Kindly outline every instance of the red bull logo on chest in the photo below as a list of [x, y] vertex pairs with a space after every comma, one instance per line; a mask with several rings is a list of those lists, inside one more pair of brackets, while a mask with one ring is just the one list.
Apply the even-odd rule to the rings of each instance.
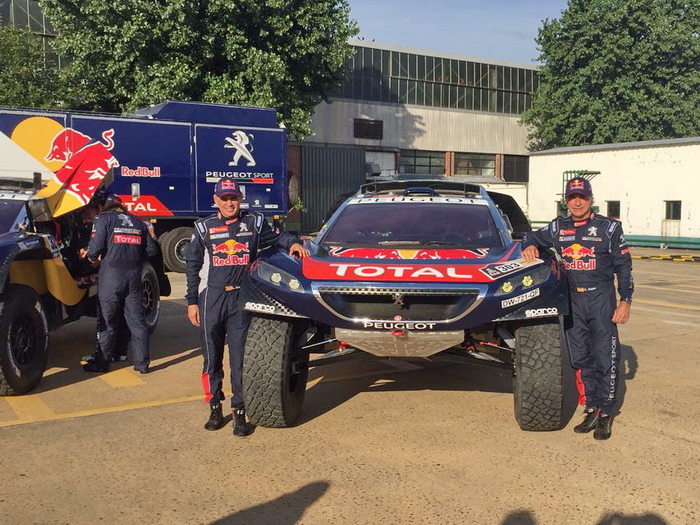
[[[569, 270], [580, 270], [587, 271], [596, 269], [596, 262], [595, 247], [589, 248], [576, 243], [561, 249], [561, 256], [565, 259], [564, 264], [565, 268]], [[587, 258], [589, 260], [583, 260]]]
[[[232, 239], [226, 241], [212, 246], [212, 265], [218, 267], [223, 266], [246, 265], [248, 264], [250, 259], [249, 252], [249, 247], [248, 243], [241, 243]], [[225, 257], [218, 256], [217, 254], [223, 254]]]

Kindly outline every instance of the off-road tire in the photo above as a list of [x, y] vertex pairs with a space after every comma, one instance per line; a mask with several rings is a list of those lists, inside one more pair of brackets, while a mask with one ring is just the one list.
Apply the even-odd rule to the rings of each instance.
[[0, 395], [24, 394], [34, 389], [40, 381], [46, 366], [48, 355], [48, 324], [39, 297], [31, 288], [21, 285], [8, 285], [1, 300], [2, 308], [0, 315]]
[[144, 314], [149, 333], [154, 331], [158, 323], [160, 306], [160, 290], [157, 273], [150, 263], [145, 263], [142, 272], [143, 299], [144, 309]]
[[253, 424], [266, 427], [287, 427], [293, 425], [299, 416], [303, 403], [308, 375], [308, 354], [301, 349], [298, 342], [305, 327], [303, 322], [292, 322], [280, 319], [253, 315], [248, 333], [243, 363], [243, 389], [247, 412], [250, 420]]
[[514, 400], [516, 420], [522, 430], [533, 431], [548, 431], [561, 429], [564, 425], [563, 412], [564, 389], [563, 384], [563, 348], [559, 323], [547, 323], [545, 324], [530, 324], [518, 327], [515, 331], [516, 345], [515, 354]]
[[159, 241], [161, 245], [163, 256], [163, 260], [167, 269], [174, 272], [183, 273], [186, 271], [186, 264], [185, 257], [187, 246], [191, 239], [194, 229], [190, 227], [180, 227], [167, 232], [160, 236]]

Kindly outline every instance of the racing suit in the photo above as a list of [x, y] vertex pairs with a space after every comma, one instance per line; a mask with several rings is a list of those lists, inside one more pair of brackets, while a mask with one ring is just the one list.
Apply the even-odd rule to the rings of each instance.
[[523, 241], [523, 248], [533, 245], [541, 249], [554, 247], [561, 256], [566, 269], [571, 296], [572, 318], [565, 331], [579, 390], [579, 403], [591, 407], [599, 407], [602, 412], [609, 413], [615, 403], [620, 371], [620, 348], [617, 325], [611, 320], [617, 305], [613, 276], [617, 275], [619, 298], [631, 304], [633, 291], [632, 268], [631, 259], [619, 221], [592, 213], [588, 219], [576, 222], [571, 218], [559, 217], [540, 230], [528, 234]]
[[139, 219], [125, 212], [109, 211], [96, 216], [93, 226], [93, 234], [88, 246], [88, 259], [94, 261], [98, 256], [102, 256], [98, 279], [98, 295], [100, 310], [104, 323], [99, 338], [99, 345], [107, 363], [112, 360], [117, 340], [120, 321], [122, 315], [131, 334], [131, 347], [133, 354], [134, 368], [147, 373], [150, 360], [148, 328], [146, 324], [143, 301], [142, 276], [143, 265], [147, 258], [159, 252], [156, 243], [149, 234], [146, 225]]
[[[203, 367], [202, 382], [206, 401], [216, 406], [225, 398], [222, 390], [224, 342], [228, 342], [233, 397], [231, 403], [234, 410], [244, 408], [242, 385], [243, 354], [250, 318], [249, 314], [236, 304], [241, 280], [248, 266], [256, 257], [260, 250], [271, 246], [288, 249], [295, 243], [302, 242], [289, 233], [275, 233], [262, 215], [255, 212], [241, 212], [237, 218], [226, 219], [218, 213], [197, 221], [186, 258], [187, 293], [186, 297], [188, 305], [199, 305], [202, 334]], [[205, 288], [200, 292], [200, 271], [205, 263], [208, 267]]]

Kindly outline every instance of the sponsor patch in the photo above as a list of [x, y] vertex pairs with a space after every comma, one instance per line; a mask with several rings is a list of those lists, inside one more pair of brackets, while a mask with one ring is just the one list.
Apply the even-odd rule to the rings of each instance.
[[213, 256], [212, 261], [212, 265], [215, 267], [232, 266], [247, 265], [249, 261], [249, 255], [247, 254], [240, 256], [232, 254], [225, 257]]
[[135, 228], [114, 228], [114, 233], [132, 235], [140, 235], [140, 230]]
[[531, 299], [539, 296], [540, 292], [539, 288], [538, 288], [524, 294], [508, 299], [501, 301], [502, 308], [507, 308], [521, 303]]
[[576, 230], [574, 229], [561, 229], [559, 232], [560, 235], [565, 236], [575, 235], [576, 234]]
[[565, 236], [559, 237], [559, 241], [562, 242], [567, 242], [574, 241], [575, 239], [575, 235], [571, 235], [569, 236]]
[[143, 242], [140, 236], [120, 234], [115, 234], [112, 241], [116, 244], [120, 244], [139, 245]]
[[629, 249], [625, 248], [621, 250], [621, 254], [626, 255], [624, 254], [629, 254]]
[[209, 234], [215, 234], [219, 233], [228, 232], [228, 227], [226, 226], [216, 226], [218, 227], [213, 227], [209, 228]]
[[597, 242], [601, 242], [602, 240], [602, 238], [598, 237], [592, 237], [585, 236], [581, 238], [583, 239], [581, 240], [588, 241]]
[[579, 259], [571, 261], [564, 261], [563, 264], [567, 270], [584, 271], [590, 271], [596, 269], [596, 260], [592, 259], [588, 261], [586, 261]]
[[558, 315], [558, 309], [555, 307], [551, 307], [549, 308], [543, 308], [527, 310], [525, 312], [526, 317], [530, 318], [539, 317], [544, 317]]
[[229, 233], [227, 232], [223, 233], [219, 233], [210, 235], [210, 239], [216, 239], [229, 238]]

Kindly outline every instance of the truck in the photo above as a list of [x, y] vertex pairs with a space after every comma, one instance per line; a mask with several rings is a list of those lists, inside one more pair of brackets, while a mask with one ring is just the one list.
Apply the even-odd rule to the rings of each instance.
[[130, 212], [152, 223], [163, 252], [164, 263], [170, 271], [184, 272], [186, 249], [192, 234], [194, 221], [214, 212], [212, 196], [215, 183], [223, 177], [238, 180], [246, 198], [242, 207], [261, 212], [271, 219], [282, 217], [288, 212], [286, 157], [286, 129], [278, 125], [276, 109], [189, 102], [169, 101], [139, 110], [127, 116], [79, 112], [0, 107], [0, 179], [10, 179], [37, 172], [45, 183], [63, 167], [67, 159], [99, 144], [113, 154], [111, 164], [95, 167], [113, 174], [110, 191], [118, 194]]

